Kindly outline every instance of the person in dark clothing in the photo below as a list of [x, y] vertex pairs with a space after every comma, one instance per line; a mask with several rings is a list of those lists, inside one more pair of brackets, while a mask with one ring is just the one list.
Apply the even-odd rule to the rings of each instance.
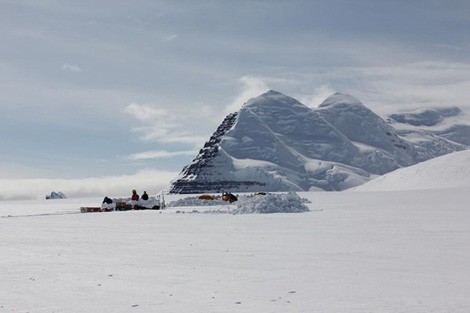
[[116, 207], [116, 205], [111, 198], [110, 198], [106, 196], [103, 200], [102, 204], [101, 205], [101, 211], [104, 212], [114, 211]]
[[231, 193], [224, 193], [222, 196], [222, 198], [223, 200], [228, 202], [231, 203], [236, 201], [239, 199], [236, 196]]
[[142, 197], [141, 195], [141, 199], [147, 201], [149, 198], [148, 193], [147, 195], [146, 191], [144, 191]]
[[109, 204], [113, 203], [113, 200], [106, 196], [103, 201], [102, 203], [105, 204], [103, 203]]

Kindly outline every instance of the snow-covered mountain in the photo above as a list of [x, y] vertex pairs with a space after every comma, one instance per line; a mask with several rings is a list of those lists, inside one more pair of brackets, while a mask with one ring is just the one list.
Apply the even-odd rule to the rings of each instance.
[[[443, 107], [439, 108], [428, 108], [388, 115], [387, 122], [394, 127], [399, 135], [407, 141], [414, 144], [418, 153], [417, 158], [418, 161], [423, 161], [433, 157], [464, 149], [468, 149], [470, 145], [470, 125], [462, 124], [459, 118], [463, 113], [458, 107]], [[432, 157], [428, 154], [434, 154]]]
[[374, 179], [353, 189], [359, 191], [388, 191], [411, 190], [441, 189], [452, 188], [465, 188], [470, 189], [470, 150], [463, 151], [452, 153], [428, 160], [406, 168], [401, 168]]
[[[364, 183], [372, 178], [403, 167], [444, 154], [470, 148], [464, 140], [457, 142], [449, 139], [450, 133], [446, 131], [442, 136], [437, 133], [422, 133], [417, 129], [398, 131], [393, 125], [393, 120], [386, 121], [366, 107], [358, 100], [348, 95], [338, 93], [329, 97], [316, 109], [311, 109], [294, 99], [276, 91], [270, 91], [258, 97], [249, 100], [238, 112], [228, 115], [191, 163], [185, 167], [179, 176], [170, 186], [170, 193], [191, 193], [231, 191], [235, 192], [304, 190], [344, 190]], [[464, 129], [458, 128], [453, 137], [465, 137]], [[415, 139], [421, 136], [421, 141]]]
[[46, 199], [48, 200], [53, 199], [65, 199], [67, 198], [64, 193], [60, 192], [60, 191], [58, 192], [52, 191], [50, 195], [46, 195]]
[[444, 107], [440, 108], [429, 108], [416, 110], [414, 111], [391, 114], [388, 118], [399, 123], [412, 125], [415, 126], [434, 126], [442, 122], [447, 118], [456, 116], [462, 114], [462, 111], [457, 107]]

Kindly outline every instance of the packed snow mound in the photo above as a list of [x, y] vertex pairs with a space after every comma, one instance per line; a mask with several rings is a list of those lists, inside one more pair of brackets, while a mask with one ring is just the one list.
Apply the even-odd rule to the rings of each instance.
[[[205, 210], [201, 211], [195, 210], [189, 213], [227, 213], [236, 214], [259, 213], [282, 213], [303, 212], [308, 211], [307, 207], [300, 204], [310, 203], [310, 200], [304, 198], [300, 198], [294, 191], [287, 194], [272, 194], [266, 193], [244, 194], [237, 194], [238, 201], [232, 203], [222, 200], [222, 197], [216, 196], [211, 200], [203, 198], [199, 196], [191, 196], [169, 202], [168, 207], [173, 208], [178, 207], [182, 208], [203, 207], [213, 207], [215, 206], [224, 207], [224, 209], [212, 210]], [[177, 211], [180, 213], [184, 213], [184, 211]], [[236, 204], [238, 208], [233, 208]]]
[[195, 207], [214, 206], [225, 205], [229, 203], [225, 201], [220, 198], [220, 199], [209, 200], [201, 199], [197, 197], [184, 197], [186, 198], [176, 200], [169, 203], [168, 202], [168, 207]]
[[470, 188], [470, 150], [463, 150], [465, 151], [455, 152], [426, 161], [406, 168], [402, 168], [376, 178], [354, 189], [356, 191], [387, 191], [410, 190], [442, 189], [459, 188]]
[[286, 194], [271, 194], [261, 195], [250, 198], [245, 198], [237, 202], [237, 205], [235, 209], [230, 210], [230, 213], [235, 214], [251, 214], [258, 213], [262, 214], [273, 213], [300, 213], [309, 211], [309, 208], [305, 205], [303, 200], [294, 192], [290, 192]]

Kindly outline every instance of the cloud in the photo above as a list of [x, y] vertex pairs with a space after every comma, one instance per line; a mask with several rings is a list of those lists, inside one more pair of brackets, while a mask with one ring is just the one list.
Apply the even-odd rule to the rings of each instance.
[[136, 118], [141, 121], [155, 120], [161, 118], [169, 118], [170, 116], [169, 112], [166, 109], [160, 108], [154, 105], [132, 103], [125, 108], [124, 111], [132, 115]]
[[12, 200], [43, 199], [53, 191], [61, 191], [69, 198], [94, 197], [102, 197], [106, 196], [115, 197], [124, 197], [130, 194], [131, 189], [146, 190], [151, 194], [159, 194], [161, 190], [168, 186], [172, 179], [176, 178], [179, 173], [168, 171], [146, 170], [132, 175], [115, 176], [79, 179], [0, 179], [0, 200]]
[[209, 139], [209, 138], [208, 134], [206, 134], [196, 135], [187, 133], [185, 134], [179, 134], [175, 133], [177, 134], [171, 134], [168, 136], [161, 138], [160, 137], [160, 142], [167, 143], [182, 143], [191, 144], [195, 145], [204, 143], [205, 141]]
[[129, 156], [129, 159], [134, 160], [156, 159], [165, 158], [171, 158], [177, 156], [195, 156], [197, 153], [197, 151], [190, 150], [184, 151], [175, 151], [171, 152], [163, 150], [159, 150], [161, 151], [150, 151], [133, 154]]
[[450, 105], [455, 105], [468, 108], [470, 104], [468, 97], [468, 90], [470, 90], [470, 64], [442, 62], [417, 62], [394, 66], [371, 67], [353, 68], [339, 68], [335, 70], [335, 75], [340, 76], [345, 80], [356, 80], [356, 86], [346, 91], [356, 97], [367, 105], [374, 107], [378, 110], [383, 110], [387, 111], [406, 108], [417, 108]]
[[141, 133], [140, 140], [152, 142], [155, 141], [163, 143], [175, 143], [196, 144], [200, 144], [204, 142], [204, 140], [208, 139], [208, 134], [194, 134], [194, 132], [179, 131], [179, 125], [175, 123], [171, 126], [167, 125], [167, 127], [163, 126], [160, 122], [154, 122], [157, 124], [144, 127], [138, 127], [133, 130]]
[[175, 110], [177, 109], [170, 110], [158, 105], [144, 104], [144, 105], [133, 103], [125, 107], [124, 111], [130, 114], [140, 122], [139, 125], [133, 128], [134, 131], [140, 134], [139, 138], [144, 141], [167, 143], [180, 143], [197, 145], [201, 144], [207, 139], [213, 130], [205, 131], [207, 127], [207, 121], [219, 120], [219, 112], [206, 105], [200, 104], [196, 104], [193, 109], [188, 106], [184, 109]]
[[227, 106], [225, 110], [227, 114], [238, 111], [245, 102], [250, 99], [258, 96], [263, 93], [268, 91], [270, 89], [267, 84], [265, 79], [260, 77], [250, 76], [244, 76], [239, 79], [239, 83], [241, 84], [241, 93], [229, 104]]
[[335, 93], [335, 91], [328, 85], [323, 85], [319, 87], [314, 89], [313, 94], [309, 95], [298, 96], [298, 100], [302, 103], [309, 107], [315, 108], [319, 106], [325, 99]]
[[[193, 131], [189, 131], [181, 130], [190, 128], [197, 129], [201, 129], [201, 125], [197, 125], [198, 122], [190, 121], [186, 118], [180, 117], [180, 121], [174, 120], [164, 120], [158, 119], [148, 120], [146, 125], [133, 128], [134, 132], [140, 133], [140, 139], [147, 142], [173, 143], [196, 144], [200, 144], [204, 142], [204, 140], [208, 139], [208, 134], [201, 131], [201, 134], [198, 134]], [[189, 125], [194, 125], [194, 127], [190, 127]]]
[[336, 92], [346, 93], [355, 97], [377, 113], [383, 115], [400, 110], [442, 106], [457, 106], [470, 113], [469, 93], [470, 87], [470, 64], [454, 62], [422, 61], [418, 62], [408, 62], [395, 65], [375, 66], [340, 66], [332, 68], [317, 69], [313, 72], [295, 73], [291, 75], [286, 74], [286, 82], [279, 81], [275, 82], [271, 77], [269, 83], [288, 95], [293, 97], [308, 106], [315, 107], [332, 94]]
[[71, 64], [67, 64], [67, 63], [62, 65], [62, 70], [72, 72], [82, 72], [83, 70], [77, 65]]
[[166, 42], [172, 41], [176, 39], [177, 37], [178, 39], [178, 35], [176, 34], [171, 34], [173, 35], [168, 35], [163, 37], [162, 40]]
[[177, 128], [177, 125], [174, 121], [174, 116], [166, 109], [156, 105], [133, 103], [125, 107], [124, 112], [130, 114], [131, 116], [139, 121], [139, 126], [133, 128], [133, 131], [141, 134], [140, 139], [144, 141], [158, 141], [168, 136], [173, 129]]

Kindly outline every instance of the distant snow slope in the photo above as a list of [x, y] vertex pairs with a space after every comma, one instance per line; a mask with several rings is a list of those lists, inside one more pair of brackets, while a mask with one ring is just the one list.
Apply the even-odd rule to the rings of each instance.
[[402, 168], [376, 178], [354, 189], [358, 191], [385, 191], [438, 189], [455, 188], [470, 188], [470, 149], [464, 151], [456, 152], [435, 158], [406, 168]]

